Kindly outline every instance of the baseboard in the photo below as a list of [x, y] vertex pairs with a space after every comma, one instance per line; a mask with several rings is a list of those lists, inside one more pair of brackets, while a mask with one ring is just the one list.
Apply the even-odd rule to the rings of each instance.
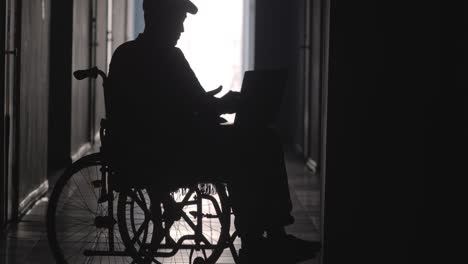
[[309, 158], [306, 163], [307, 168], [313, 172], [315, 174], [317, 171], [317, 166], [318, 168], [317, 162]]
[[40, 199], [46, 195], [49, 189], [49, 183], [47, 179], [46, 181], [41, 184], [38, 188], [33, 191], [24, 199], [20, 202], [18, 212], [18, 219], [21, 219]]

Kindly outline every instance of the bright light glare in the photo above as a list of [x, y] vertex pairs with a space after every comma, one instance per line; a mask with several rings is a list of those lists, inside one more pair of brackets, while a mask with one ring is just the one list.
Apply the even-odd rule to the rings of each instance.
[[224, 89], [218, 96], [222, 96], [230, 90], [240, 91], [243, 74], [242, 71], [243, 15], [243, 1], [237, 0], [191, 0], [199, 8], [199, 12], [195, 15], [189, 15], [184, 24], [185, 30], [177, 45], [184, 53], [191, 66], [205, 90], [212, 90], [222, 85]]
[[[208, 91], [215, 89], [222, 85], [223, 89], [216, 97], [221, 97], [231, 90], [240, 92], [243, 75], [242, 70], [243, 36], [244, 1], [236, 0], [191, 0], [198, 7], [199, 11], [195, 16], [189, 15], [184, 24], [185, 30], [177, 45], [184, 53], [191, 66], [205, 90]], [[230, 123], [234, 122], [235, 115], [222, 115]]]

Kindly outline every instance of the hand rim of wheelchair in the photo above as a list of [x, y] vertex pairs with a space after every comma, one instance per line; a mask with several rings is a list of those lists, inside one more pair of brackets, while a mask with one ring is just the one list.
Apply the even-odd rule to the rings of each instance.
[[[103, 173], [109, 173], [109, 168], [105, 163], [103, 157], [103, 153], [99, 152], [84, 157], [70, 165], [65, 171], [63, 175], [59, 178], [52, 192], [52, 195], [47, 210], [47, 234], [50, 246], [56, 259], [60, 263], [67, 263], [57, 239], [56, 221], [55, 216], [57, 205], [66, 183], [80, 170], [89, 166], [101, 166]], [[105, 73], [96, 68], [75, 72], [75, 77], [80, 80], [86, 78], [95, 78], [99, 75], [103, 78], [104, 98], [104, 103], [107, 116], [108, 102], [106, 92], [106, 85], [107, 77]], [[92, 253], [96, 256], [129, 257], [128, 249], [121, 251], [115, 251], [114, 246], [115, 242], [113, 236], [110, 236], [110, 233], [115, 231], [113, 226], [109, 230], [109, 246], [110, 252], [83, 252], [83, 256], [90, 256], [87, 254]], [[224, 248], [229, 248], [234, 257], [234, 261], [238, 264], [238, 256], [233, 244], [236, 237], [236, 232], [232, 235], [229, 234], [230, 225], [223, 225], [227, 230], [223, 236], [227, 238], [221, 243], [219, 255], [221, 254]], [[230, 222], [230, 208], [227, 202], [227, 195], [222, 203], [223, 211]], [[113, 221], [108, 225], [115, 225], [114, 212], [114, 202], [107, 204], [108, 213], [112, 214]], [[105, 138], [105, 118], [101, 122], [100, 134], [103, 145]], [[115, 200], [114, 194], [111, 188], [110, 195], [99, 196], [99, 200], [104, 197], [108, 197], [107, 203], [110, 200]], [[108, 184], [100, 179], [103, 186]], [[193, 250], [190, 255], [190, 262], [192, 258]], [[95, 224], [97, 228], [97, 220], [95, 219]], [[121, 229], [120, 234], [123, 238]], [[222, 187], [224, 195], [225, 190]], [[117, 209], [117, 214], [120, 212]], [[120, 228], [121, 223], [118, 223]], [[216, 262], [217, 257], [213, 262]], [[104, 202], [100, 201], [98, 204]], [[102, 177], [106, 179], [108, 177]], [[204, 262], [210, 264], [210, 262]], [[207, 259], [205, 255], [205, 260]]]
[[[96, 167], [96, 173], [102, 173], [101, 169], [106, 170], [105, 166], [102, 161], [102, 153], [95, 153], [84, 157], [69, 166], [59, 179], [53, 190], [49, 204], [47, 214], [47, 232], [50, 246], [56, 259], [60, 263], [67, 263], [65, 255], [57, 238], [57, 221], [56, 217], [57, 209], [57, 205], [60, 201], [64, 187], [69, 181], [78, 179], [73, 177], [79, 173], [84, 177], [80, 172], [91, 167]], [[223, 228], [217, 244], [213, 247], [215, 252], [208, 256], [204, 254], [205, 263], [215, 263], [225, 248], [232, 247], [233, 239], [236, 235], [230, 236], [229, 232], [230, 222], [230, 207], [228, 203], [226, 191], [224, 185], [220, 184], [213, 184], [217, 187], [218, 195], [220, 195], [221, 208], [213, 197], [207, 194], [202, 194], [198, 187], [191, 191], [196, 192], [199, 197], [211, 201], [215, 208], [216, 214], [222, 216], [224, 223], [220, 226]], [[130, 257], [135, 258], [127, 248], [122, 251], [115, 251], [100, 251], [86, 250], [81, 256], [88, 257], [92, 256], [99, 257]], [[194, 259], [198, 257], [193, 255], [195, 247], [192, 246], [189, 258], [190, 264]], [[119, 227], [120, 236], [125, 240], [125, 235], [122, 235], [122, 231]], [[117, 214], [126, 214], [121, 210], [117, 210]], [[169, 256], [175, 252], [167, 253], [162, 256]], [[173, 241], [172, 247], [177, 246], [177, 242]], [[102, 242], [107, 245], [109, 239]], [[103, 209], [104, 216], [107, 209]], [[183, 242], [179, 241], [179, 248]], [[100, 185], [97, 182], [94, 188]], [[96, 196], [96, 202], [99, 199]], [[186, 240], [191, 237], [185, 237]], [[124, 245], [125, 241], [121, 241]], [[198, 249], [203, 249], [203, 246]], [[130, 215], [134, 215], [132, 212]]]

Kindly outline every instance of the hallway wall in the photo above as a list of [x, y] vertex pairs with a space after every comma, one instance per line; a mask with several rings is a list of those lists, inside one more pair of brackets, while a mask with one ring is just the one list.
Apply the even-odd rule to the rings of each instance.
[[[19, 136], [17, 143], [18, 159], [17, 164], [19, 195], [19, 201], [23, 201], [29, 193], [35, 189], [43, 182], [47, 179], [47, 159], [48, 125], [49, 59], [50, 0], [43, 0], [39, 1], [22, 1], [21, 26], [21, 80], [17, 98], [19, 114], [17, 132]], [[26, 203], [19, 206], [26, 206]]]
[[[128, 29], [128, 20], [134, 18], [128, 15], [128, 9], [133, 1], [121, 0], [112, 0], [112, 9], [110, 13], [112, 17], [111, 31], [108, 35], [108, 14], [109, 8], [108, 1], [94, 0], [96, 20], [96, 28], [95, 37], [93, 45], [95, 49], [95, 57], [92, 64], [107, 73], [108, 67], [107, 61], [111, 59], [108, 56], [108, 45], [110, 42], [110, 55], [111, 57], [116, 48], [134, 36], [129, 35], [130, 31], [134, 31]], [[105, 118], [104, 93], [101, 78], [97, 78], [93, 84], [94, 101], [93, 118], [94, 126], [93, 131], [95, 137], [99, 131], [101, 118]]]
[[316, 172], [321, 161], [321, 154], [323, 105], [322, 91], [324, 87], [326, 61], [324, 57], [326, 53], [324, 42], [324, 4], [329, 0], [295, 0], [291, 1], [269, 0], [257, 0], [256, 20], [255, 69], [268, 69], [281, 68], [289, 70], [289, 78], [284, 95], [278, 126], [284, 143], [292, 147], [303, 156], [308, 163], [310, 169]]
[[52, 148], [55, 152], [50, 154], [51, 162], [56, 164], [55, 167], [66, 165], [68, 160], [78, 158], [88, 150], [95, 136], [99, 129], [100, 121], [104, 116], [104, 102], [102, 86], [102, 80], [99, 78], [95, 80], [76, 80], [72, 75], [73, 71], [91, 68], [95, 66], [106, 72], [107, 68], [107, 44], [112, 40], [108, 38], [107, 30], [108, 26], [107, 1], [89, 0], [67, 2], [59, 0], [53, 0], [57, 12], [53, 29], [54, 49], [59, 52], [53, 54], [54, 62], [51, 73], [54, 80], [52, 88], [54, 92], [50, 95], [54, 102], [52, 106], [55, 111], [50, 114], [58, 121], [49, 125], [53, 128], [49, 135], [53, 140]]
[[[73, 71], [98, 66], [101, 70], [107, 71], [108, 47], [115, 48], [127, 40], [127, 0], [113, 0], [114, 4], [112, 9], [114, 38], [108, 33], [108, 13], [107, 0], [45, 0], [23, 1], [12, 0], [8, 2], [2, 1], [0, 12], [3, 16], [0, 26], [9, 18], [8, 48], [11, 52], [7, 65], [2, 60], [1, 67], [2, 104], [11, 122], [2, 122], [1, 133], [10, 132], [8, 128], [3, 130], [3, 125], [10, 125], [11, 132], [7, 141], [12, 149], [3, 149], [3, 139], [0, 148], [1, 153], [9, 152], [11, 158], [5, 162], [13, 169], [3, 170], [0, 179], [0, 229], [5, 223], [5, 215], [12, 222], [25, 213], [48, 189], [48, 180], [71, 162], [71, 158], [78, 158], [90, 149], [95, 134], [98, 130], [100, 120], [104, 115], [104, 105], [101, 79], [95, 83], [91, 80], [76, 81], [72, 76]], [[3, 70], [5, 65], [9, 68], [8, 84], [4, 87]], [[5, 3], [15, 3], [19, 5], [5, 12], [3, 8]], [[8, 102], [3, 101], [4, 92], [8, 93]], [[2, 27], [1, 41], [7, 36]], [[2, 121], [7, 117], [3, 112]], [[17, 46], [19, 52], [13, 52]], [[4, 195], [7, 189], [9, 195]]]
[[73, 38], [73, 22], [74, 18], [73, 11], [74, 4], [73, 1], [51, 0], [52, 4], [51, 30], [50, 79], [49, 102], [49, 120], [54, 120], [49, 123], [48, 171], [52, 174], [60, 170], [71, 163], [71, 121], [72, 111], [71, 106], [72, 98]]
[[[3, 108], [0, 119], [0, 234], [5, 225], [7, 217], [6, 211], [7, 207], [8, 196], [7, 191], [7, 176], [6, 169], [7, 165], [6, 156], [6, 122], [6, 116], [5, 109]], [[5, 70], [6, 59], [0, 61], [0, 105], [5, 105], [5, 94], [6, 90], [5, 81]], [[0, 19], [0, 50], [6, 50], [6, 31], [5, 33], [6, 25], [6, 19]], [[2, 1], [0, 4], [0, 15], [6, 17], [6, 1]]]
[[[90, 92], [91, 94], [90, 87], [91, 81], [89, 80], [78, 81], [73, 78], [72, 81], [72, 102], [71, 137], [72, 155], [77, 153], [83, 145], [89, 142], [91, 137], [90, 132]], [[90, 68], [91, 64], [91, 48], [90, 50], [91, 36], [90, 26], [91, 20], [91, 0], [83, 0], [81, 1], [74, 1], [73, 16], [73, 36], [72, 71]]]
[[[17, 95], [19, 117], [18, 119], [16, 152], [18, 157], [15, 167], [17, 171], [17, 181], [11, 184], [20, 191], [17, 198], [21, 203], [27, 195], [32, 194], [20, 207], [27, 208], [29, 203], [33, 203], [38, 196], [47, 189], [47, 184], [41, 185], [52, 174], [58, 171], [70, 162], [70, 157], [77, 158], [90, 148], [94, 134], [93, 122], [103, 116], [102, 90], [98, 91], [92, 90], [92, 80], [77, 81], [72, 76], [73, 71], [97, 65], [104, 70], [107, 66], [107, 6], [104, 1], [82, 0], [84, 1], [41, 0], [39, 1], [23, 1], [21, 26], [22, 30], [21, 55], [20, 89]], [[98, 18], [96, 28], [96, 46], [93, 42], [92, 12], [92, 3], [96, 3]], [[54, 24], [51, 24], [51, 10], [54, 6]], [[95, 47], [95, 54], [91, 53]]]
[[[439, 3], [405, 4], [405, 8], [388, 2], [370, 1], [331, 1], [330, 66], [328, 98], [327, 153], [325, 187], [324, 264], [345, 263], [356, 258], [359, 263], [399, 264], [410, 263], [432, 263], [439, 251], [439, 239], [433, 239], [432, 227], [439, 225], [427, 226], [428, 219], [421, 214], [424, 207], [425, 191], [425, 156], [432, 153], [434, 138], [427, 140], [426, 135], [434, 133], [427, 130], [427, 101], [434, 86], [440, 85], [439, 63], [441, 54], [439, 46], [442, 40], [439, 25]], [[442, 129], [447, 129], [438, 123], [433, 123]], [[452, 263], [449, 261], [435, 261], [439, 263]], [[434, 169], [431, 163], [430, 172]]]
[[287, 88], [284, 94], [283, 102], [279, 124], [279, 128], [286, 144], [301, 146], [301, 152], [304, 148], [304, 122], [303, 118], [304, 114], [304, 106], [303, 102], [304, 92], [303, 79], [304, 81], [304, 53], [301, 47], [305, 42], [304, 27], [305, 23], [304, 16], [304, 0], [293, 0], [289, 1], [275, 0], [256, 0], [255, 57], [255, 69], [275, 69], [280, 68], [289, 70], [289, 78]]
[[308, 34], [308, 38], [306, 38], [306, 43], [308, 52], [306, 52], [306, 71], [308, 75], [305, 84], [307, 88], [306, 97], [307, 95], [307, 103], [305, 107], [307, 113], [304, 118], [305, 134], [305, 156], [308, 160], [308, 167], [312, 166], [315, 171], [321, 170], [320, 165], [322, 158], [323, 125], [324, 105], [324, 97], [326, 86], [327, 78], [328, 48], [327, 44], [328, 38], [328, 12], [327, 8], [329, 0], [308, 0], [309, 26], [306, 26], [306, 34]]

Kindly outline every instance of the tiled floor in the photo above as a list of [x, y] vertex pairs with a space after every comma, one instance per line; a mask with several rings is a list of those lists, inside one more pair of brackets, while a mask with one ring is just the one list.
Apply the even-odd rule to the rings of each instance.
[[[45, 221], [45, 212], [48, 202], [47, 198], [44, 198], [26, 215], [20, 223], [11, 227], [6, 236], [0, 240], [0, 264], [31, 264], [56, 263], [50, 252], [46, 235]], [[320, 240], [320, 235], [317, 228], [320, 224], [320, 182], [318, 176], [313, 175], [306, 169], [301, 161], [292, 155], [287, 155], [287, 164], [292, 197], [294, 206], [293, 214], [296, 220], [295, 224], [287, 228], [288, 232], [302, 238], [310, 240]], [[229, 251], [225, 250], [217, 263], [230, 264], [234, 263]], [[103, 263], [131, 263], [130, 259], [118, 258], [99, 260]], [[304, 262], [304, 264], [317, 264], [319, 260], [315, 259]], [[168, 263], [182, 263], [175, 260]], [[239, 247], [239, 240], [234, 243]]]

